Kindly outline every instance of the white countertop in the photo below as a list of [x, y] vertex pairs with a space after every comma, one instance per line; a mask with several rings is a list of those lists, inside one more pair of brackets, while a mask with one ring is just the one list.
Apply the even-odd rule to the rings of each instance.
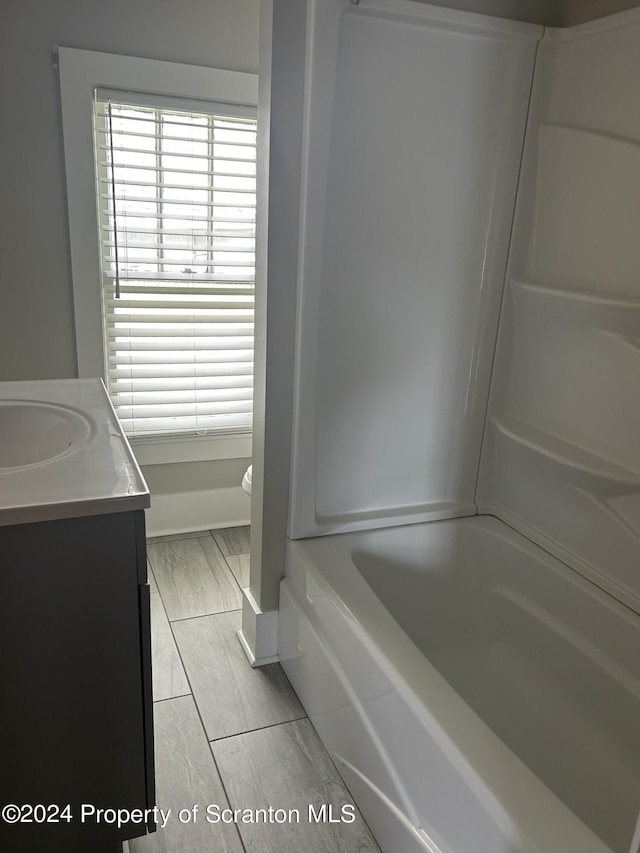
[[[151, 505], [148, 488], [100, 379], [71, 379], [5, 382], [0, 382], [0, 408], [11, 406], [26, 406], [35, 419], [50, 406], [54, 415], [70, 418], [69, 430], [74, 437], [63, 451], [48, 459], [24, 463], [29, 457], [28, 443], [16, 458], [17, 464], [11, 464], [11, 450], [3, 452], [0, 467], [0, 526], [142, 509]], [[0, 430], [0, 444], [9, 440]], [[11, 439], [15, 443], [15, 429]]]

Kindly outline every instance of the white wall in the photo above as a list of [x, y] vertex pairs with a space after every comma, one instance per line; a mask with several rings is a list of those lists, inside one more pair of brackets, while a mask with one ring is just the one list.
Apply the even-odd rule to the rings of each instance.
[[[61, 125], [57, 72], [52, 67], [53, 44], [250, 72], [258, 71], [259, 0], [109, 0], [103, 3], [73, 0], [2, 0], [0, 7], [0, 53], [3, 61], [0, 79], [2, 188], [0, 196], [0, 256], [2, 263], [0, 285], [0, 380], [39, 379], [76, 376], [76, 368]], [[195, 477], [193, 467], [178, 465], [147, 471], [153, 492], [200, 490], [207, 481], [209, 489], [239, 484], [247, 459], [232, 463], [208, 463]]]

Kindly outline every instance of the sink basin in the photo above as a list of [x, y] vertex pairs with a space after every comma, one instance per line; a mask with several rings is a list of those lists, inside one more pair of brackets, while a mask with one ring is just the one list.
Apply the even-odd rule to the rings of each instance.
[[0, 528], [5, 526], [144, 509], [150, 506], [149, 491], [109, 399], [101, 379], [79, 378], [72, 379], [33, 380], [0, 382]]
[[69, 453], [84, 444], [92, 433], [90, 421], [82, 414], [68, 407], [43, 402], [20, 400], [1, 400], [0, 405], [0, 469], [18, 468], [36, 465]]

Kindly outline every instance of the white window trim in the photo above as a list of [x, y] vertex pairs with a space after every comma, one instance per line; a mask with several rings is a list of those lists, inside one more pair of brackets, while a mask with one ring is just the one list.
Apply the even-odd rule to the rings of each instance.
[[[99, 232], [95, 194], [93, 123], [94, 92], [98, 88], [132, 91], [202, 101], [257, 106], [259, 77], [255, 74], [62, 47], [57, 47], [60, 82], [72, 276], [78, 372], [79, 377], [105, 377], [103, 349]], [[251, 457], [251, 434], [239, 434], [203, 437], [138, 439], [132, 441], [141, 464]]]

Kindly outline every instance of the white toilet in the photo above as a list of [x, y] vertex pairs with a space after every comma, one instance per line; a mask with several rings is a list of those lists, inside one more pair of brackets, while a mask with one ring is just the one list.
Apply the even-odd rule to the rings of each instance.
[[251, 497], [252, 485], [252, 465], [250, 465], [246, 471], [243, 477], [242, 482], [242, 487], [245, 492]]

